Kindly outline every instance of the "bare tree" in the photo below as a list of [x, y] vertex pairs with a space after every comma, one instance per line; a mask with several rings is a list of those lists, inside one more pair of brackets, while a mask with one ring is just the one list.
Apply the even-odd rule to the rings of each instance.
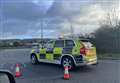
[[107, 14], [106, 12], [105, 19], [100, 22], [100, 27], [95, 33], [95, 37], [94, 41], [98, 49], [102, 52], [119, 52], [120, 46], [120, 41], [119, 43], [120, 39], [120, 24], [119, 23], [120, 21], [118, 17], [119, 17], [119, 15], [118, 11], [114, 8], [109, 12]]
[[115, 26], [119, 24], [119, 13], [120, 11], [116, 11], [118, 10], [116, 8], [112, 8], [111, 11], [106, 13], [105, 17], [101, 22], [100, 20], [99, 24], [102, 25]]

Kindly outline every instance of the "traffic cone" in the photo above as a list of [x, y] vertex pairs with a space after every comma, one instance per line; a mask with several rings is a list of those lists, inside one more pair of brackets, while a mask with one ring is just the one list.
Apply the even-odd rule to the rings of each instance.
[[20, 66], [21, 65], [17, 64], [16, 65], [15, 77], [20, 77], [21, 73], [20, 75]]
[[69, 71], [68, 70], [68, 66], [65, 66], [64, 69], [65, 69], [64, 74], [64, 79], [69, 79], [70, 77]]

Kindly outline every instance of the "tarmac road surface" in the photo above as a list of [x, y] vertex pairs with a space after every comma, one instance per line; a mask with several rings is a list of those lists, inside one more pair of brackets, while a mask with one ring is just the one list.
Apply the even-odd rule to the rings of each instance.
[[99, 64], [97, 66], [93, 66], [81, 68], [82, 67], [75, 69], [77, 70], [71, 71], [70, 70], [71, 78], [68, 80], [64, 80], [63, 77], [64, 70], [59, 66], [58, 65], [50, 64], [41, 63], [36, 65], [32, 65], [30, 62], [30, 49], [7, 49], [3, 50], [0, 50], [0, 68], [3, 69], [9, 69], [14, 75], [15, 73], [15, 64], [18, 63], [20, 64], [21, 76], [22, 77], [16, 78], [16, 82], [19, 83], [120, 83], [120, 60], [99, 60]]

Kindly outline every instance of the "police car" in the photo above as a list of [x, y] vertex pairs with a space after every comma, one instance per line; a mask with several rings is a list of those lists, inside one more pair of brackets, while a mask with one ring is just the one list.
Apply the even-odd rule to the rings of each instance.
[[37, 48], [32, 49], [30, 56], [32, 64], [37, 64], [38, 62], [42, 62], [49, 63], [58, 64], [64, 67], [66, 65], [68, 65], [70, 69], [72, 69], [76, 67], [77, 66], [92, 65], [97, 63], [96, 49], [94, 45], [86, 39], [81, 39], [77, 38], [79, 39], [58, 39], [52, 40], [46, 43], [43, 47]]

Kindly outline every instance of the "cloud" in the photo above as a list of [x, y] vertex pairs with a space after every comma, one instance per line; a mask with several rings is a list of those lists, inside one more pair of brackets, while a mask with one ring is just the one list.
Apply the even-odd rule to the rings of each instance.
[[119, 2], [120, 0], [77, 0], [23, 0], [1, 0], [0, 5], [1, 3], [0, 10], [0, 22], [1, 20], [0, 26], [0, 30], [1, 38], [20, 38], [24, 37], [27, 38], [40, 37], [41, 19], [42, 18], [44, 14], [44, 24], [42, 25], [44, 28], [44, 36], [47, 37], [56, 37], [60, 34], [62, 33], [66, 34], [70, 34], [70, 30], [71, 24], [72, 22], [72, 27], [73, 27], [76, 34], [80, 33], [84, 34], [86, 33], [90, 33], [97, 29], [99, 26], [99, 21], [103, 19], [105, 15], [105, 13], [110, 11], [113, 7], [117, 9], [119, 8], [120, 10]]
[[[1, 38], [8, 38], [21, 37], [19, 36], [23, 37], [23, 35], [28, 35], [28, 37], [32, 37], [28, 32], [30, 31], [28, 30], [32, 30], [36, 32], [39, 30], [40, 30], [40, 20], [43, 15], [51, 5], [53, 0], [30, 0], [32, 1], [28, 0], [18, 0], [20, 1], [16, 0], [1, 0], [0, 3], [0, 30]], [[45, 27], [44, 27], [46, 29], [50, 29]], [[29, 34], [25, 34], [27, 33], [28, 33]]]
[[31, 20], [35, 20], [41, 18], [41, 17], [47, 10], [45, 6], [43, 5], [45, 4], [40, 4], [40, 6], [36, 5], [35, 3], [31, 2], [28, 0], [23, 0], [25, 1], [21, 0], [22, 1], [14, 0], [9, 0], [11, 1], [7, 0], [2, 0], [1, 4], [2, 6], [1, 5], [3, 12], [3, 14], [5, 18], [15, 18], [20, 19]]
[[[110, 12], [113, 8], [117, 9], [119, 8], [119, 4], [120, 0], [83, 0], [85, 1], [81, 0], [73, 0], [75, 1], [71, 0], [70, 1], [64, 0], [59, 1], [53, 2], [56, 4], [53, 4], [53, 5], [49, 11], [48, 10], [49, 15], [54, 16], [58, 16], [65, 17], [62, 19], [64, 19], [68, 22], [63, 22], [65, 23], [61, 25], [62, 29], [61, 32], [65, 34], [70, 34], [70, 27], [72, 24], [72, 28], [73, 26], [75, 32], [73, 33], [79, 33], [86, 34], [86, 33], [88, 34], [93, 32], [97, 29], [99, 28], [99, 22], [105, 18], [106, 13]], [[66, 20], [67, 19], [69, 20]]]
[[[45, 29], [44, 31], [43, 29], [43, 34], [44, 32], [43, 37], [46, 38], [51, 38], [56, 37], [53, 35], [57, 34], [55, 30], [49, 30]], [[36, 31], [34, 30], [35, 31], [31, 30], [33, 31], [29, 30], [26, 34], [26, 35], [31, 34], [33, 38], [41, 38], [41, 30]]]

